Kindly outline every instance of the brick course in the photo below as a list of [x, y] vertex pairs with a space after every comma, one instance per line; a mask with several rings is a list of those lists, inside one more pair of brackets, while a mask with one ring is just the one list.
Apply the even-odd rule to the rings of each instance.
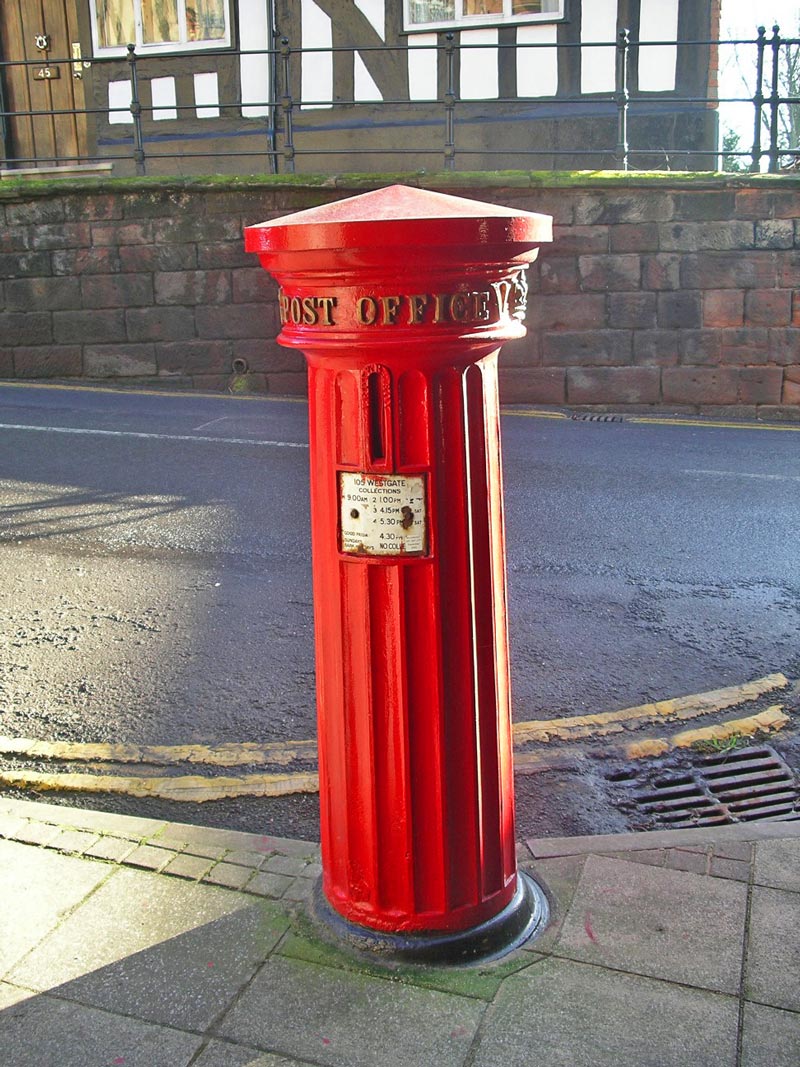
[[658, 297], [657, 324], [660, 328], [675, 329], [690, 329], [700, 327], [702, 321], [701, 306], [701, 294], [696, 292], [681, 292], [659, 292]]
[[793, 367], [786, 370], [783, 384], [782, 401], [783, 405], [800, 405], [800, 367]]
[[81, 302], [80, 285], [78, 278], [46, 277], [9, 279], [5, 284], [6, 307], [8, 311], [34, 311], [45, 308], [50, 311], [58, 309], [71, 309]]
[[50, 344], [53, 339], [53, 331], [51, 315], [47, 312], [23, 312], [17, 313], [11, 312], [3, 315], [2, 330], [0, 334], [3, 344], [11, 346], [24, 346], [40, 344]]
[[156, 374], [156, 359], [154, 346], [145, 344], [122, 344], [118, 345], [91, 345], [86, 347], [84, 355], [84, 373], [89, 377], [108, 378], [150, 376]]
[[677, 367], [664, 369], [662, 373], [663, 396], [666, 403], [711, 405], [736, 404], [738, 397], [738, 386], [739, 376], [736, 370], [724, 368]]
[[603, 368], [569, 368], [567, 372], [567, 401], [571, 404], [619, 403], [624, 404], [654, 404], [660, 400], [660, 373], [657, 368], [643, 367], [607, 367]]
[[676, 331], [668, 330], [654, 330], [643, 329], [634, 331], [633, 338], [633, 360], [635, 364], [654, 366], [668, 366], [677, 364], [679, 357], [679, 339]]
[[18, 379], [35, 379], [55, 377], [79, 377], [83, 372], [82, 351], [79, 345], [50, 345], [31, 347], [20, 346], [15, 349], [13, 354], [15, 374]]
[[[454, 193], [555, 216], [555, 238], [532, 268], [527, 338], [507, 345], [501, 357], [501, 397], [505, 402], [690, 411], [721, 410], [800, 418], [800, 179], [742, 175], [730, 178], [606, 177], [546, 187], [538, 176], [504, 186], [496, 174], [483, 185], [459, 183]], [[55, 377], [167, 381], [186, 387], [305, 393], [306, 377], [302, 355], [277, 345], [276, 285], [243, 248], [244, 226], [363, 191], [370, 182], [286, 183], [280, 178], [237, 180], [234, 188], [177, 178], [120, 188], [113, 183], [2, 185], [0, 195], [0, 377], [25, 379]], [[245, 360], [247, 373], [235, 380], [233, 359]], [[430, 186], [449, 192], [447, 176]]]
[[739, 372], [739, 402], [743, 404], [756, 404], [779, 405], [781, 402], [783, 379], [782, 369], [777, 367], [765, 367], [761, 368], [745, 367]]
[[64, 344], [85, 344], [123, 342], [127, 340], [125, 328], [125, 312], [119, 309], [109, 310], [98, 310], [89, 309], [74, 311], [57, 311], [53, 313], [53, 332], [55, 341]]
[[702, 304], [702, 313], [703, 325], [707, 327], [719, 327], [740, 326], [744, 324], [744, 293], [739, 290], [721, 289], [723, 290], [709, 290], [703, 293]]
[[501, 366], [499, 374], [501, 392], [506, 403], [537, 403], [553, 405], [563, 405], [566, 401], [566, 370], [562, 368], [509, 368]]
[[543, 340], [543, 363], [547, 365], [570, 366], [594, 366], [626, 364], [632, 362], [632, 339], [630, 331], [597, 330], [588, 332], [545, 333]]
[[155, 297], [156, 304], [189, 306], [213, 304], [229, 304], [231, 300], [231, 283], [229, 271], [193, 271], [158, 272], [154, 277]]

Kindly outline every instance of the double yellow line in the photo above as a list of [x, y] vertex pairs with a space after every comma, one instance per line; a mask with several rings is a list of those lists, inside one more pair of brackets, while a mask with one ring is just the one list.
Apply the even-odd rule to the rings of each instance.
[[[794, 424], [762, 423], [749, 421], [736, 421], [716, 420], [699, 416], [695, 418], [681, 418], [668, 416], [624, 415], [624, 422], [645, 425], [675, 426], [697, 428], [717, 428], [747, 430], [800, 432], [800, 425]], [[501, 413], [508, 416], [565, 420], [571, 420], [572, 416], [564, 412], [543, 410], [502, 407]], [[597, 413], [602, 417], [603, 413]]]
[[[140, 797], [199, 802], [240, 797], [274, 797], [319, 791], [318, 775], [312, 767], [302, 770], [208, 777], [200, 775], [160, 776], [147, 777], [74, 772], [43, 772], [20, 770], [0, 772], [0, 787], [91, 793], [114, 793]], [[789, 686], [789, 680], [779, 672], [748, 683], [610, 712], [515, 723], [512, 729], [518, 768], [523, 773], [547, 764], [550, 757], [539, 748], [528, 752], [526, 747], [620, 735], [650, 723], [683, 722], [744, 704]], [[317, 756], [316, 743], [312, 739], [261, 744], [249, 742], [235, 744], [163, 746], [48, 741], [0, 736], [0, 755], [67, 762], [147, 764], [151, 766], [173, 766], [188, 763], [219, 767], [270, 766], [288, 767], [300, 763], [313, 764]], [[701, 740], [719, 740], [779, 729], [790, 721], [778, 704], [757, 714], [700, 729], [685, 730], [670, 737], [662, 736], [625, 744], [620, 753], [628, 759], [658, 755], [676, 747], [687, 747]]]

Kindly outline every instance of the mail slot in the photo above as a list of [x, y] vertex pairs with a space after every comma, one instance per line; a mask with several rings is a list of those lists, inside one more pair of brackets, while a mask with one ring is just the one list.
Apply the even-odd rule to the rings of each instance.
[[454, 961], [497, 955], [518, 944], [546, 919], [545, 896], [516, 865], [497, 367], [500, 343], [523, 335], [528, 288], [525, 274], [541, 243], [552, 240], [551, 217], [396, 185], [246, 228], [246, 246], [279, 282], [280, 343], [305, 352], [309, 374], [311, 506], [323, 874], [316, 904], [318, 913], [350, 942], [411, 959]]

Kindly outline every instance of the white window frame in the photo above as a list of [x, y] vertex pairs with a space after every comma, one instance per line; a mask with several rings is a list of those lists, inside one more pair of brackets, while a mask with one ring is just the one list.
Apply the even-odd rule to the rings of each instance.
[[566, 20], [566, 7], [568, 0], [560, 0], [560, 9], [556, 12], [546, 12], [530, 14], [513, 14], [511, 0], [503, 0], [503, 12], [483, 15], [463, 15], [464, 0], [455, 0], [455, 13], [453, 19], [421, 23], [411, 22], [410, 15], [411, 0], [403, 0], [404, 28], [405, 33], [417, 33], [448, 29], [465, 30], [477, 27], [559, 22]]
[[89, 0], [94, 54], [99, 57], [104, 56], [123, 56], [127, 54], [127, 44], [135, 43], [137, 56], [142, 55], [182, 53], [227, 48], [231, 46], [231, 29], [230, 0], [222, 0], [225, 20], [225, 37], [207, 41], [191, 41], [187, 40], [186, 17], [186, 0], [178, 0], [178, 13], [180, 40], [175, 42], [143, 43], [143, 22], [141, 8], [141, 0], [131, 0], [134, 10], [135, 41], [127, 42], [123, 45], [111, 47], [100, 47], [97, 19], [96, 0]]

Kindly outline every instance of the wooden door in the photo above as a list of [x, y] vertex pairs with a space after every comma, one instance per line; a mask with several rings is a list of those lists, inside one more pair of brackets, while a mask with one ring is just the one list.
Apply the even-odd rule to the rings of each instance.
[[[88, 38], [80, 34], [77, 8], [81, 5], [73, 0], [0, 0], [0, 50], [3, 60], [11, 65], [2, 67], [4, 111], [12, 113], [6, 115], [6, 163], [22, 167], [66, 165], [84, 162], [87, 155], [87, 116], [82, 114], [55, 114], [84, 108], [85, 93], [84, 82], [89, 72], [81, 63], [72, 63], [73, 45], [81, 46], [84, 57], [89, 53]], [[22, 61], [33, 61], [31, 66], [13, 65]]]

